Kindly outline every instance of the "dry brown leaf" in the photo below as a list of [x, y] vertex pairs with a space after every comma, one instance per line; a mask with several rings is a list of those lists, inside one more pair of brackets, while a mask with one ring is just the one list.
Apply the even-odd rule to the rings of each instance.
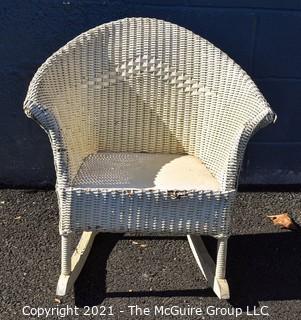
[[145, 244], [141, 244], [140, 247], [142, 248], [146, 248], [148, 246]]
[[266, 216], [271, 219], [274, 225], [278, 225], [281, 227], [279, 228], [285, 229], [296, 230], [296, 226], [292, 219], [291, 218], [288, 213], [282, 213], [284, 214], [272, 215]]
[[132, 241], [132, 244], [136, 245], [140, 244], [138, 242], [134, 241]]
[[17, 220], [21, 219], [21, 217], [23, 216], [18, 216], [13, 219]]
[[54, 301], [56, 304], [61, 304], [61, 300], [59, 298], [55, 298]]

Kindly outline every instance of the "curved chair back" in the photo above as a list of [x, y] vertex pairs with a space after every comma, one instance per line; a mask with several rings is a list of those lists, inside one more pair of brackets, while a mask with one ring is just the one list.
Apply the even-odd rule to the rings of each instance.
[[263, 112], [268, 114], [268, 105], [250, 78], [234, 61], [208, 41], [188, 30], [168, 22], [147, 18], [128, 18], [99, 26], [82, 34], [71, 41], [47, 60], [38, 71], [33, 80], [26, 100], [41, 105], [51, 113], [57, 121], [69, 153], [69, 164], [74, 175], [83, 157], [91, 153], [104, 150], [110, 151], [180, 153], [187, 153], [200, 157], [215, 175], [224, 172], [229, 159], [221, 160], [219, 144], [223, 144], [226, 155], [233, 146], [233, 136], [244, 130], [246, 124]]

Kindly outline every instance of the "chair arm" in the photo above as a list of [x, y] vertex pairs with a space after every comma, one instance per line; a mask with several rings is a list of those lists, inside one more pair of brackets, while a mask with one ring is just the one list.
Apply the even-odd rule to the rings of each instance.
[[33, 102], [26, 100], [24, 103], [24, 111], [28, 117], [33, 119], [47, 134], [51, 143], [57, 179], [56, 186], [59, 190], [70, 185], [72, 180], [76, 174], [84, 158], [89, 154], [89, 150], [86, 151], [80, 150], [73, 151], [68, 144], [68, 134], [64, 133], [60, 125], [59, 121], [51, 110], [51, 109]]
[[260, 129], [266, 126], [271, 123], [276, 121], [277, 116], [270, 108], [266, 108], [257, 115], [257, 116], [251, 119], [246, 123], [244, 125], [240, 125], [234, 133], [229, 138], [232, 142], [231, 147], [227, 149], [222, 143], [219, 147], [220, 151], [219, 155], [223, 164], [215, 173], [219, 180], [221, 184], [225, 190], [236, 189], [243, 158], [247, 145], [251, 137]]
[[63, 187], [67, 185], [70, 178], [68, 167], [68, 158], [67, 149], [64, 143], [58, 123], [53, 113], [49, 111], [46, 107], [33, 103], [29, 101], [24, 101], [24, 111], [27, 116], [35, 121], [47, 134], [49, 138], [51, 144], [54, 160], [55, 167], [57, 178], [57, 188]]

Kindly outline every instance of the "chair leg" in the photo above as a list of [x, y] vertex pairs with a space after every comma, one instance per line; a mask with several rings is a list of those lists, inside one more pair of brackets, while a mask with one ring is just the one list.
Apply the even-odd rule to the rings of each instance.
[[229, 299], [230, 297], [229, 287], [226, 279], [225, 278], [226, 270], [227, 250], [227, 246], [228, 238], [220, 238], [222, 239], [218, 239], [217, 250], [217, 255], [216, 268], [214, 281], [213, 288], [214, 291], [220, 299]]
[[217, 256], [217, 260], [215, 264], [208, 252], [200, 236], [192, 235], [188, 235], [188, 240], [192, 251], [197, 263], [208, 283], [213, 289], [213, 290], [220, 299], [229, 299], [230, 295], [229, 292], [229, 288], [226, 278], [225, 280], [226, 265], [227, 243], [228, 238], [222, 238], [218, 240]]
[[56, 293], [58, 296], [62, 296], [66, 295], [73, 286], [83, 267], [91, 249], [93, 242], [97, 232], [83, 232], [80, 240], [75, 250], [71, 256], [70, 236], [66, 235], [61, 235], [61, 273], [58, 281]]
[[71, 257], [70, 238], [69, 239], [68, 235], [62, 235], [61, 238], [61, 274], [65, 275], [69, 275], [71, 271]]

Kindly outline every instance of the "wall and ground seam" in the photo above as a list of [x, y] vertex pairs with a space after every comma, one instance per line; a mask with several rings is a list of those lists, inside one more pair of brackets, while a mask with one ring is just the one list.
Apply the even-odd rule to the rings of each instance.
[[0, 4], [0, 15], [1, 21], [0, 40], [0, 185], [10, 187], [42, 187], [54, 185], [55, 175], [51, 151], [47, 136], [34, 122], [26, 118], [22, 110], [22, 105], [29, 82], [37, 69], [51, 54], [77, 35], [100, 24], [125, 17], [135, 16], [160, 18], [183, 26], [206, 38], [227, 53], [243, 67], [252, 77], [278, 115], [278, 122], [261, 131], [252, 139], [248, 148], [240, 179], [240, 184], [301, 184], [301, 132], [300, 128], [301, 114], [301, 1], [236, 0], [222, 1], [206, 0], [79, 0], [75, 1], [41, 0], [3, 0]]

